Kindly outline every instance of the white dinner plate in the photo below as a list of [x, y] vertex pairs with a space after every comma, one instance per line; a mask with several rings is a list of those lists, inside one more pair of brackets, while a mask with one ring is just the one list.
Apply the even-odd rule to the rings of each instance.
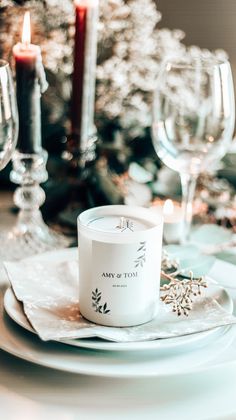
[[[179, 337], [149, 341], [122, 343], [108, 341], [97, 338], [79, 339], [68, 339], [54, 340], [72, 346], [99, 350], [112, 351], [141, 351], [145, 350], [172, 351], [180, 350], [184, 348], [185, 351], [207, 344], [210, 340], [221, 334], [221, 329], [226, 327], [221, 327], [207, 331]], [[4, 306], [7, 313], [13, 321], [14, 321], [20, 326], [32, 333], [37, 334], [29, 322], [23, 311], [23, 306], [16, 298], [11, 288], [6, 291], [4, 298]], [[225, 289], [220, 289], [220, 293], [217, 294], [218, 302], [220, 301], [227, 310], [231, 312], [232, 307], [230, 298], [224, 290]]]
[[[149, 341], [121, 343], [108, 341], [97, 338], [79, 339], [68, 339], [58, 340], [59, 342], [73, 346], [92, 349], [110, 351], [133, 351], [158, 350], [158, 353], [163, 351], [168, 352], [180, 350], [188, 351], [207, 344], [210, 340], [215, 339], [220, 333], [221, 335], [223, 329], [227, 329], [227, 327], [220, 327], [211, 330], [179, 337]], [[11, 289], [8, 289], [4, 298], [4, 303], [5, 309], [9, 316], [19, 325], [29, 331], [35, 333], [34, 330], [28, 321], [23, 311], [22, 305], [17, 300]], [[207, 291], [208, 296], [214, 297], [222, 307], [229, 312], [232, 313], [233, 309], [233, 303], [227, 292], [222, 288], [211, 285]], [[51, 252], [39, 256], [31, 257], [31, 259], [47, 259], [60, 261], [69, 260], [74, 260], [76, 257], [76, 249], [66, 249], [66, 250]]]
[[[95, 349], [87, 349], [79, 347], [73, 347], [60, 343], [52, 342], [44, 342], [39, 339], [37, 335], [24, 330], [11, 320], [4, 310], [3, 302], [3, 298], [0, 294], [0, 348], [13, 355], [19, 358], [39, 365], [73, 373], [98, 376], [126, 378], [157, 377], [162, 377], [186, 374], [212, 369], [223, 368], [227, 365], [236, 364], [236, 326], [217, 328], [217, 338], [210, 340], [204, 340], [205, 346], [199, 345], [198, 341], [192, 344], [188, 351], [182, 346], [169, 352], [165, 349], [158, 352], [156, 348], [140, 351], [102, 351]], [[68, 258], [75, 258], [75, 250], [69, 250], [65, 251], [61, 251], [34, 258], [52, 258], [57, 259]]]
[[30, 362], [59, 370], [81, 374], [108, 377], [124, 378], [157, 377], [163, 377], [186, 374], [207, 370], [212, 368], [216, 369], [232, 362], [236, 364], [236, 326], [220, 329], [220, 333], [216, 340], [211, 340], [209, 344], [193, 351], [187, 352], [159, 352], [152, 350], [137, 352], [126, 351], [120, 352], [113, 351], [105, 352], [96, 350], [77, 348], [60, 343], [50, 342], [44, 342], [39, 339], [37, 335], [24, 331], [13, 321], [8, 316], [4, 310], [3, 303], [3, 296], [0, 299], [0, 348], [17, 357]]
[[[105, 352], [100, 350], [69, 346], [61, 343], [52, 342], [44, 342], [39, 339], [37, 335], [24, 330], [11, 320], [4, 310], [3, 300], [3, 296], [0, 295], [0, 348], [4, 350], [10, 354], [22, 359], [39, 365], [73, 373], [97, 376], [123, 378], [158, 377], [158, 378], [177, 375], [187, 374], [212, 369], [223, 368], [227, 365], [236, 364], [236, 326], [225, 327], [217, 329], [217, 338], [213, 340], [208, 340], [206, 345], [198, 347], [198, 342], [192, 343], [191, 350], [187, 352], [184, 345], [177, 351], [158, 351], [154, 348], [139, 352], [133, 351], [109, 351]], [[50, 253], [42, 258], [61, 258], [67, 256], [73, 258], [75, 257], [75, 250]]]

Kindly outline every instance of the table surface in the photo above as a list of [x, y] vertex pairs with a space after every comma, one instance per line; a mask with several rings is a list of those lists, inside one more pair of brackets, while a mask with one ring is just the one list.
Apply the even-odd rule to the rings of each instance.
[[[182, 419], [236, 419], [236, 366], [224, 368], [215, 371], [175, 376], [177, 377], [138, 379], [117, 379], [92, 377], [81, 375], [65, 373], [37, 366], [14, 357], [0, 350], [0, 418], [11, 420], [16, 419], [33, 420], [54, 418], [58, 420], [91, 419], [128, 419], [132, 416], [136, 419]], [[12, 193], [0, 193], [0, 229], [5, 229], [14, 222], [15, 217], [9, 210], [12, 203]], [[7, 285], [7, 280], [4, 271], [0, 268], [0, 289], [2, 294]]]

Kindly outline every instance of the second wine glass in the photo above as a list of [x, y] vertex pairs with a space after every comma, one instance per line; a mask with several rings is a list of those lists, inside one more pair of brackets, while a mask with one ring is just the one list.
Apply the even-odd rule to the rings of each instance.
[[180, 174], [182, 189], [182, 203], [184, 214], [184, 227], [180, 242], [186, 242], [189, 236], [192, 218], [192, 203], [198, 176], [225, 155], [231, 143], [234, 129], [235, 113], [234, 90], [230, 64], [227, 60], [224, 61], [212, 56], [208, 58], [197, 58], [187, 57], [179, 61], [167, 61], [163, 66], [158, 79], [158, 86], [154, 94], [152, 134], [153, 144], [157, 154], [163, 163]]
[[15, 148], [17, 139], [18, 131], [18, 116], [15, 93], [14, 88], [11, 71], [8, 63], [4, 60], [0, 60], [0, 170], [2, 170], [7, 164], [11, 158], [13, 152]]

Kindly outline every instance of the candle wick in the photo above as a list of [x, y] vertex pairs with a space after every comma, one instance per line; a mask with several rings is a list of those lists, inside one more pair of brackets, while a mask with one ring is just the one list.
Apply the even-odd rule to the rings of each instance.
[[125, 217], [120, 217], [119, 224], [117, 227], [117, 228], [122, 230], [123, 228], [124, 230], [125, 225], [125, 221], [126, 221]]
[[30, 50], [30, 44], [25, 42], [25, 43], [22, 44], [22, 50], [26, 52]]
[[29, 49], [30, 45], [30, 42], [29, 41], [25, 41], [24, 43], [24, 47], [25, 49]]
[[116, 227], [122, 231], [120, 232], [123, 232], [128, 229], [129, 230], [133, 232], [134, 231], [133, 228], [133, 221], [129, 221], [131, 220], [124, 218], [126, 217], [120, 217], [120, 222], [118, 226]]

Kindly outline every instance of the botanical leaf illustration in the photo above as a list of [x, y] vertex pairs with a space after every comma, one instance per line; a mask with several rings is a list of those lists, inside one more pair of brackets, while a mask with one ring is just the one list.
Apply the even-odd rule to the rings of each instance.
[[109, 311], [111, 310], [107, 309], [107, 303], [104, 303], [103, 305], [100, 303], [101, 299], [102, 293], [98, 291], [97, 287], [94, 292], [93, 290], [92, 293], [92, 307], [95, 308], [95, 312], [96, 312], [103, 314], [107, 314], [111, 312]]
[[139, 249], [138, 248], [137, 252], [143, 251], [146, 252], [146, 242], [140, 242], [140, 246], [141, 245]]
[[135, 266], [135, 268], [142, 267], [146, 261], [146, 241], [142, 241], [144, 242], [140, 242], [140, 246], [137, 251], [137, 253], [141, 253], [141, 255], [138, 255], [138, 256], [134, 262]]

